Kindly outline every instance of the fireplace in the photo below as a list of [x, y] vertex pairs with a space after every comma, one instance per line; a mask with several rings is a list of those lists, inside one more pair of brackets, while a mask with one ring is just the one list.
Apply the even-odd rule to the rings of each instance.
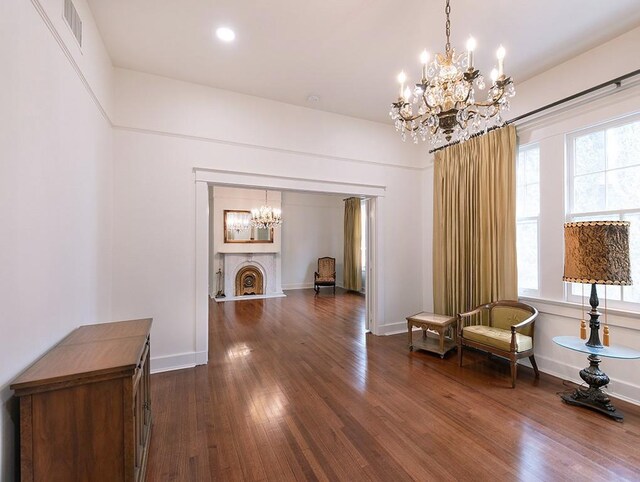
[[279, 253], [268, 252], [260, 253], [229, 253], [219, 252], [222, 259], [223, 283], [224, 288], [227, 292], [225, 297], [215, 297], [217, 302], [251, 299], [255, 297], [264, 298], [284, 297], [281, 286], [280, 276], [281, 270]]
[[238, 270], [235, 279], [235, 296], [256, 295], [260, 295], [264, 294], [264, 278], [262, 273], [258, 267], [254, 265], [248, 265]]

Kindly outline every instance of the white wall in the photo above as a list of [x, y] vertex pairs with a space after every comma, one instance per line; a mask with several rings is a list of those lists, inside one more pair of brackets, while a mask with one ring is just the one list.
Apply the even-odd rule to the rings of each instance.
[[[281, 228], [276, 228], [273, 232], [273, 243], [224, 243], [224, 210], [242, 210], [249, 211], [265, 203], [265, 190], [246, 189], [218, 186], [210, 186], [209, 221], [210, 225], [209, 252], [210, 267], [209, 272], [209, 294], [213, 298], [217, 291], [217, 284], [216, 271], [221, 268], [224, 272], [224, 260], [221, 253], [280, 253], [282, 242]], [[267, 200], [269, 205], [274, 208], [282, 208], [281, 193], [276, 191], [267, 191]], [[276, 271], [281, 267], [279, 259], [276, 263]], [[277, 272], [277, 279], [281, 279], [281, 274]]]
[[344, 205], [341, 196], [283, 192], [283, 216], [284, 222], [282, 228], [282, 285], [284, 290], [290, 289], [313, 288], [314, 273], [317, 269], [317, 258], [326, 256], [334, 257], [336, 261], [336, 284], [341, 287], [343, 283]]
[[[407, 314], [421, 307], [422, 259], [420, 216], [420, 169], [412, 166], [421, 163], [421, 150], [402, 143], [389, 126], [243, 96], [235, 103], [226, 103], [239, 95], [150, 75], [116, 69], [116, 116], [114, 166], [115, 179], [114, 228], [114, 265], [113, 314], [117, 319], [142, 315], [154, 316], [154, 351], [152, 365], [157, 369], [193, 364], [201, 354], [195, 352], [195, 244], [194, 223], [195, 203], [194, 168], [236, 171], [261, 175], [386, 186], [386, 194], [381, 203], [382, 230], [384, 257], [384, 290], [385, 312], [379, 315], [381, 325], [401, 324]], [[229, 120], [229, 109], [233, 110], [232, 119], [261, 119], [249, 132], [245, 123]], [[416, 290], [404, 290], [402, 280], [414, 279]], [[315, 121], [316, 128], [302, 133], [299, 125]], [[249, 144], [255, 138], [264, 144]]]
[[[210, 216], [213, 223], [214, 236], [212, 242], [214, 254], [221, 253], [246, 253], [249, 248], [251, 252], [279, 253], [281, 251], [282, 237], [279, 229], [274, 229], [273, 243], [224, 243], [224, 210], [243, 210], [247, 211], [265, 204], [265, 190], [246, 189], [217, 186], [213, 186], [213, 211]], [[281, 193], [276, 191], [267, 191], [267, 204], [275, 208], [282, 208]]]
[[[3, 67], [0, 84], [0, 221], [2, 232], [0, 239], [0, 304], [1, 308], [0, 329], [0, 480], [9, 481], [15, 477], [17, 402], [8, 386], [17, 375], [78, 325], [110, 320], [111, 299], [111, 236], [112, 173], [111, 158], [112, 134], [108, 120], [102, 114], [110, 109], [110, 66], [84, 1], [75, 1], [85, 26], [85, 47], [82, 54], [74, 43], [62, 21], [62, 2], [45, 1], [3, 0], [0, 4], [0, 57]], [[96, 84], [96, 93], [88, 88], [88, 79]]]

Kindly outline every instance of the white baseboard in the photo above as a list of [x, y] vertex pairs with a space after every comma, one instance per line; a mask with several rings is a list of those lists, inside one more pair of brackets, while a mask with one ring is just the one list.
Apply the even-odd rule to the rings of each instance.
[[377, 333], [379, 335], [383, 335], [385, 336], [390, 335], [394, 335], [402, 333], [407, 333], [407, 323], [405, 320], [404, 322], [400, 322], [383, 325], [378, 326]]
[[214, 298], [215, 301], [219, 303], [234, 301], [251, 300], [260, 299], [279, 298], [286, 297], [286, 294], [282, 293], [275, 293], [260, 295], [254, 295], [232, 296], [227, 296], [223, 298]]
[[[285, 290], [309, 289], [313, 289], [314, 285], [313, 283], [294, 283], [292, 284], [282, 285], [282, 289]], [[343, 285], [339, 283], [336, 283], [336, 287], [343, 288]]]
[[151, 358], [151, 373], [158, 373], [175, 370], [190, 368], [207, 363], [207, 352], [188, 352], [190, 353], [185, 353]]
[[294, 283], [292, 284], [282, 285], [282, 289], [285, 290], [309, 289], [313, 288], [313, 283]]

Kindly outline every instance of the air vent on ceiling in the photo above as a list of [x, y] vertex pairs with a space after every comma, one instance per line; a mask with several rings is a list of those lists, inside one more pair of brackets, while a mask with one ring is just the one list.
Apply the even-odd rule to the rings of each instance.
[[82, 45], [82, 22], [74, 5], [71, 0], [64, 0], [64, 17], [72, 32], [78, 42], [81, 47]]

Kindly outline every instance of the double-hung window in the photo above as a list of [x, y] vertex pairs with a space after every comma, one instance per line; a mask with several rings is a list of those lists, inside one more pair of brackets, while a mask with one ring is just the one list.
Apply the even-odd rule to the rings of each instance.
[[519, 147], [516, 163], [516, 211], [518, 286], [519, 294], [523, 296], [534, 296], [539, 294], [539, 224], [540, 202], [540, 150], [538, 144], [531, 144]]
[[[610, 286], [606, 287], [606, 297], [615, 306], [622, 308], [637, 309], [640, 305], [640, 115], [575, 132], [567, 136], [567, 221], [616, 220], [630, 221], [630, 250], [633, 285], [628, 287]], [[578, 301], [584, 287], [588, 297], [588, 289], [579, 284], [572, 284], [567, 297], [571, 301]], [[605, 292], [603, 286], [598, 286], [599, 295], [603, 296]]]

